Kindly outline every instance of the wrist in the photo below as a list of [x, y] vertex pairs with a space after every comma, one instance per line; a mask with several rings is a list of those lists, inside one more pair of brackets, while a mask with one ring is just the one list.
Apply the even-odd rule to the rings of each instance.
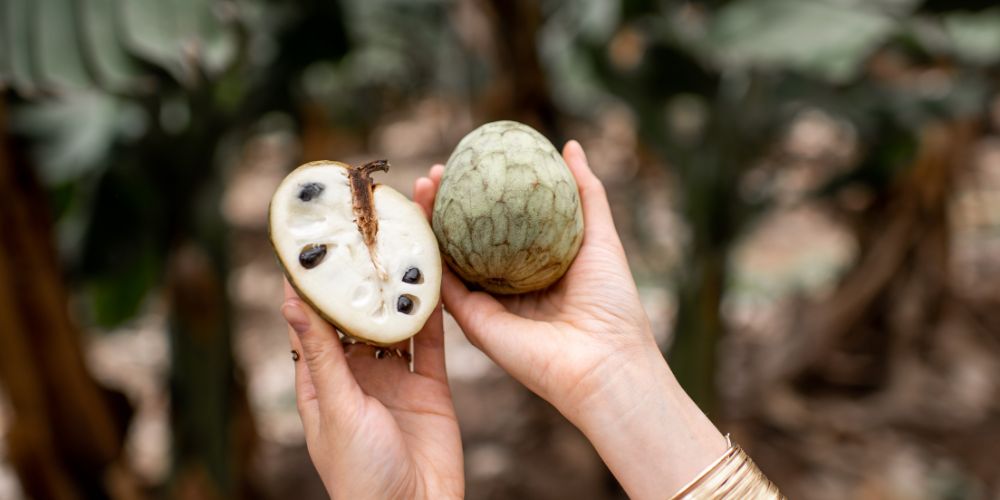
[[654, 346], [606, 369], [604, 378], [567, 416], [588, 438], [631, 498], [663, 498], [673, 494], [724, 453], [728, 446], [723, 436], [680, 387], [659, 351]]

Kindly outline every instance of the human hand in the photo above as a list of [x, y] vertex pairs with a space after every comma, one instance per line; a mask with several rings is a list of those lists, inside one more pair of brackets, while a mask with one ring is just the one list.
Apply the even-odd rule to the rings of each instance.
[[[552, 288], [515, 296], [494, 296], [481, 291], [470, 291], [449, 269], [443, 273], [442, 300], [472, 343], [528, 388], [550, 402], [586, 435], [633, 498], [664, 498], [693, 477], [727, 448], [724, 439], [681, 389], [670, 372], [654, 340], [612, 218], [603, 185], [591, 171], [580, 144], [570, 140], [562, 153], [577, 182], [585, 221], [583, 244], [568, 271]], [[430, 214], [444, 168], [436, 164], [427, 178], [418, 179], [413, 198]]]
[[464, 494], [462, 451], [458, 426], [445, 373], [442, 316], [440, 304], [414, 339], [414, 373], [409, 372], [407, 361], [398, 357], [374, 358], [374, 347], [361, 344], [342, 346], [334, 329], [299, 298], [286, 281], [282, 312], [289, 324], [288, 335], [294, 352], [301, 354], [295, 364], [297, 405], [303, 424], [309, 454], [330, 496], [336, 499], [415, 499], [462, 498]]

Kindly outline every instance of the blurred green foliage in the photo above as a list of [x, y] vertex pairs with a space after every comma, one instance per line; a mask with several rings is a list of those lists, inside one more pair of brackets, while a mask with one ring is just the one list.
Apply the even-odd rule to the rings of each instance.
[[[287, 121], [298, 130], [305, 105], [320, 105], [336, 122], [362, 129], [373, 127], [381, 115], [431, 92], [463, 95], [473, 102], [500, 72], [462, 43], [451, 18], [458, 2], [442, 0], [299, 0], [286, 2], [257, 0], [5, 0], [0, 6], [0, 81], [16, 106], [13, 127], [33, 145], [37, 169], [52, 191], [62, 257], [88, 299], [90, 322], [110, 327], [133, 316], [148, 293], [164, 284], [165, 266], [180, 239], [201, 241], [225, 277], [224, 223], [217, 211], [224, 155], [256, 128]], [[801, 111], [818, 109], [851, 128], [861, 144], [857, 161], [814, 193], [829, 198], [846, 186], [862, 186], [878, 197], [913, 157], [921, 130], [930, 122], [980, 118], [995, 95], [1000, 61], [1000, 9], [990, 2], [897, 0], [788, 0], [682, 1], [638, 0], [540, 0], [544, 20], [537, 33], [501, 33], [535, 40], [553, 101], [569, 119], [591, 120], [606, 102], [625, 103], [635, 116], [643, 143], [667, 161], [680, 183], [678, 204], [691, 232], [674, 287], [680, 305], [672, 363], [683, 383], [706, 409], [714, 408], [714, 355], [724, 327], [718, 310], [727, 286], [729, 251], [742, 233], [773, 201], [767, 188], [747, 194], [740, 181], [773, 147]]]
[[[590, 67], [609, 94], [625, 101], [637, 116], [644, 142], [659, 151], [678, 175], [681, 208], [692, 233], [676, 284], [679, 309], [671, 365], [688, 390], [709, 413], [715, 413], [714, 359], [724, 327], [719, 310], [728, 282], [728, 255], [736, 239], [774, 200], [766, 187], [749, 193], [741, 188], [745, 174], [766, 159], [800, 113], [817, 109], [853, 130], [860, 143], [858, 159], [820, 188], [815, 195], [833, 197], [846, 186], [861, 187], [878, 199], [886, 196], [894, 178], [913, 158], [921, 130], [930, 123], [963, 119], [982, 120], [997, 87], [998, 62], [993, 40], [1000, 31], [996, 9], [955, 4], [955, 11], [908, 0], [861, 1], [841, 0], [739, 0], [728, 2], [659, 2], [635, 0], [623, 2], [624, 17], [613, 37], [582, 44], [589, 55]], [[617, 65], [607, 49], [626, 34], [643, 46], [640, 60]]]

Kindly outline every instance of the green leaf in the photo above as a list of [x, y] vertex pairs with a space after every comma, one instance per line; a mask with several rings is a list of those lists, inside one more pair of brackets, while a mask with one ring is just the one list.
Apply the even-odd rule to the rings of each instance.
[[7, 5], [4, 3], [0, 5], [0, 90], [5, 89], [10, 78], [10, 65], [11, 49], [7, 34], [9, 31], [9, 24], [7, 21]]
[[160, 263], [156, 255], [144, 247], [136, 248], [136, 254], [122, 262], [120, 266], [93, 278], [84, 285], [92, 319], [97, 325], [107, 328], [112, 328], [135, 316], [148, 293], [153, 286], [160, 272]]
[[11, 118], [12, 129], [36, 138], [39, 172], [44, 182], [51, 185], [76, 179], [102, 164], [113, 142], [120, 132], [120, 120], [128, 116], [127, 110], [108, 94], [93, 92], [75, 92], [57, 99], [49, 99], [15, 109]]
[[723, 65], [772, 67], [797, 70], [833, 81], [843, 81], [854, 77], [869, 54], [895, 30], [895, 23], [885, 14], [859, 7], [819, 0], [739, 0], [722, 7], [710, 23], [706, 47]]
[[945, 16], [943, 23], [946, 32], [952, 42], [952, 49], [959, 58], [974, 64], [992, 65], [1000, 61], [1000, 6], [985, 11], [974, 13], [956, 13]]
[[235, 33], [218, 18], [212, 8], [215, 3], [204, 0], [177, 0], [169, 2], [161, 0], [128, 0], [123, 4], [124, 24], [124, 39], [131, 52], [170, 71], [180, 82], [190, 84], [197, 80], [198, 69], [205, 70], [211, 75], [227, 65], [236, 52]]
[[41, 77], [45, 84], [58, 90], [89, 88], [94, 83], [87, 71], [81, 50], [80, 39], [72, 0], [38, 0], [38, 11], [31, 24], [33, 32], [38, 68]]
[[37, 92], [37, 82], [32, 68], [31, 53], [30, 20], [34, 15], [38, 5], [31, 0], [7, 0], [0, 5], [4, 12], [2, 28], [0, 34], [8, 54], [6, 66], [2, 69], [5, 78], [15, 89], [24, 95], [31, 95]]
[[220, 11], [232, 7], [221, 3], [215, 3], [202, 0], [176, 0], [178, 16], [178, 31], [191, 51], [195, 60], [210, 74], [217, 74], [226, 68], [236, 53], [237, 42], [234, 32], [220, 20], [213, 7]]
[[201, 65], [209, 75], [214, 76], [223, 72], [231, 65], [237, 54], [239, 41], [234, 30], [224, 25], [213, 16], [205, 19], [204, 25], [201, 35], [202, 45], [200, 57]]
[[864, 9], [875, 10], [885, 13], [898, 16], [904, 16], [912, 13], [924, 0], [824, 0], [839, 6], [852, 9]]
[[122, 33], [124, 42], [130, 52], [169, 71], [182, 81], [187, 80], [189, 73], [185, 61], [181, 54], [182, 42], [177, 27], [178, 21], [173, 2], [158, 0], [130, 0], [122, 3], [123, 29]]
[[102, 87], [116, 91], [125, 89], [134, 85], [141, 71], [126, 52], [118, 35], [122, 11], [120, 0], [79, 0], [81, 4], [80, 28], [82, 33], [83, 46], [93, 66]]
[[76, 248], [76, 270], [84, 286], [88, 305], [95, 321], [104, 326], [112, 326], [133, 316], [150, 290], [162, 276], [167, 246], [163, 230], [168, 224], [164, 211], [172, 207], [171, 202], [144, 161], [142, 154], [137, 148], [123, 148], [113, 165], [104, 171], [91, 195], [85, 228]]

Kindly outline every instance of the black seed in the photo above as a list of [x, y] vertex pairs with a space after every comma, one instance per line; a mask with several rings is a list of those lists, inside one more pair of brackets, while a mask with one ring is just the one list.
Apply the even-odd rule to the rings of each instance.
[[315, 267], [322, 262], [327, 252], [327, 247], [323, 244], [310, 244], [303, 248], [299, 256], [299, 263], [305, 268], [310, 269]]
[[301, 201], [308, 202], [317, 197], [324, 191], [325, 187], [323, 184], [312, 182], [303, 185], [298, 195], [298, 197]]
[[397, 301], [397, 311], [405, 314], [409, 314], [412, 312], [414, 304], [412, 300], [406, 295], [401, 295]]
[[411, 284], [415, 284], [419, 282], [421, 278], [421, 273], [419, 269], [415, 267], [410, 267], [404, 274], [402, 281]]

